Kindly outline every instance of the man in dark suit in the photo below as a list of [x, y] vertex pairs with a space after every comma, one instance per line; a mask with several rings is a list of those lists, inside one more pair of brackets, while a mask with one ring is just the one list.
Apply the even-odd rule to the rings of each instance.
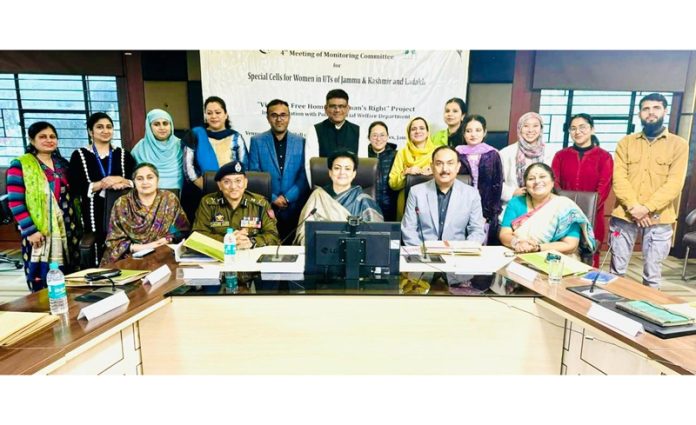
[[[267, 119], [271, 127], [269, 131], [251, 137], [249, 169], [253, 171], [268, 172], [271, 176], [271, 186], [272, 190], [271, 201], [273, 209], [278, 219], [278, 229], [281, 240], [293, 232], [297, 225], [299, 214], [309, 194], [309, 189], [305, 170], [304, 151], [305, 139], [301, 136], [288, 131], [290, 116], [288, 103], [282, 100], [274, 99], [267, 106]], [[293, 241], [291, 236], [287, 241]]]
[[436, 148], [433, 153], [432, 160], [433, 179], [429, 181], [413, 186], [410, 191], [401, 225], [403, 241], [405, 245], [418, 245], [422, 243], [418, 227], [421, 225], [423, 240], [442, 240], [455, 241], [468, 240], [482, 243], [485, 239], [484, 224], [480, 195], [476, 189], [463, 183], [456, 178], [461, 166], [458, 154], [452, 147], [447, 145]]

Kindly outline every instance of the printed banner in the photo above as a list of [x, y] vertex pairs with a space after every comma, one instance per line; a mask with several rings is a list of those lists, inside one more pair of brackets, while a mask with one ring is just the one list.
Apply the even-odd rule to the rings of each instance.
[[289, 103], [291, 116], [290, 131], [305, 135], [312, 125], [325, 119], [324, 107], [326, 92], [339, 87], [348, 93], [351, 108], [347, 120], [360, 125], [365, 134], [370, 122], [383, 121], [389, 126], [390, 140], [400, 147], [405, 143], [406, 126], [411, 117], [421, 116], [427, 119], [431, 127], [431, 133], [444, 128], [443, 115], [445, 101], [452, 97], [466, 98], [469, 51], [344, 51], [310, 50], [204, 51], [200, 52], [203, 96], [217, 95], [226, 101], [233, 128], [243, 133], [248, 143], [251, 136], [269, 129], [265, 106], [272, 99], [279, 98]]

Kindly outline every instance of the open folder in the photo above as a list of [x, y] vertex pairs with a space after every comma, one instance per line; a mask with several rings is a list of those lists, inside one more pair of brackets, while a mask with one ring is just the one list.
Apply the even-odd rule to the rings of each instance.
[[580, 261], [555, 251], [543, 251], [541, 252], [527, 253], [523, 254], [519, 254], [516, 256], [534, 268], [548, 274], [549, 265], [546, 261], [547, 254], [550, 252], [560, 255], [563, 263], [563, 276], [573, 275], [575, 274], [584, 273], [592, 269], [592, 267]]
[[58, 316], [54, 316], [47, 313], [26, 312], [0, 311], [0, 346], [6, 346], [14, 344], [27, 337], [53, 325], [54, 322], [59, 320]]
[[[92, 281], [88, 281], [85, 276], [86, 274], [99, 272], [109, 270], [108, 268], [90, 268], [64, 276], [66, 280], [65, 282], [67, 287], [92, 286], [112, 286], [111, 282], [107, 279]], [[120, 269], [121, 275], [110, 278], [114, 281], [114, 285], [123, 285], [137, 281], [149, 273], [149, 270], [134, 270]]]

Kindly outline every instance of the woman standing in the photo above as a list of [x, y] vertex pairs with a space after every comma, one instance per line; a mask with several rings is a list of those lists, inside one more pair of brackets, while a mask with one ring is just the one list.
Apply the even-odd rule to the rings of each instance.
[[80, 197], [81, 212], [84, 232], [92, 232], [95, 236], [95, 267], [99, 262], [102, 254], [106, 231], [104, 224], [106, 190], [118, 190], [133, 187], [132, 181], [128, 180], [135, 165], [133, 157], [124, 149], [119, 147], [115, 148], [111, 145], [114, 130], [112, 120], [106, 113], [98, 112], [91, 115], [87, 122], [88, 132], [91, 142], [88, 146], [77, 149], [71, 156], [69, 178], [73, 197]]
[[467, 105], [461, 98], [455, 97], [448, 100], [445, 105], [444, 114], [444, 120], [448, 128], [435, 133], [432, 139], [435, 147], [447, 145], [455, 147], [463, 144], [463, 128], [462, 124], [467, 112]]
[[[589, 114], [580, 113], [573, 116], [570, 121], [569, 132], [574, 144], [556, 153], [552, 162], [552, 168], [557, 177], [555, 184], [557, 188], [567, 190], [597, 192], [598, 196], [594, 230], [595, 239], [601, 243], [605, 239], [604, 206], [612, 186], [613, 160], [611, 154], [599, 147], [599, 141], [594, 134], [594, 120]], [[599, 267], [599, 252], [595, 252], [593, 260], [593, 267]]]
[[406, 175], [432, 175], [431, 163], [432, 159], [431, 157], [435, 147], [430, 138], [429, 131], [429, 127], [425, 119], [421, 117], [415, 117], [407, 124], [407, 142], [405, 147], [398, 151], [391, 170], [389, 174], [389, 186], [394, 190], [399, 192], [397, 202], [397, 221], [400, 221], [404, 214], [405, 200], [404, 190], [406, 182]]
[[396, 144], [388, 142], [389, 137], [387, 125], [381, 121], [376, 121], [370, 124], [368, 131], [368, 136], [370, 143], [368, 147], [368, 156], [371, 158], [377, 158], [378, 162], [376, 188], [376, 200], [381, 208], [385, 221], [394, 221], [396, 218], [396, 213], [397, 193], [390, 188], [388, 182], [389, 176], [396, 154]]
[[513, 196], [518, 196], [526, 193], [524, 175], [527, 168], [532, 164], [540, 162], [550, 165], [554, 154], [548, 149], [543, 141], [543, 119], [537, 112], [528, 112], [521, 116], [517, 125], [517, 142], [500, 150], [499, 154], [502, 162], [504, 179], [501, 197], [503, 210]]
[[186, 178], [199, 188], [203, 190], [203, 177], [207, 171], [216, 171], [223, 165], [233, 161], [240, 161], [246, 170], [248, 165], [248, 148], [243, 136], [231, 127], [230, 121], [225, 102], [217, 96], [211, 96], [206, 99], [204, 104], [206, 121], [204, 127], [194, 127], [183, 137], [184, 149], [184, 164]]
[[68, 163], [60, 154], [58, 147], [58, 135], [54, 126], [47, 122], [36, 122], [29, 127], [28, 132], [30, 144], [27, 148], [27, 153], [12, 161], [7, 173], [7, 186], [9, 205], [21, 231], [24, 268], [28, 285], [31, 291], [38, 291], [45, 287], [48, 267], [51, 262], [57, 262], [64, 273], [71, 273], [78, 264], [79, 254], [77, 247], [79, 238], [74, 206], [69, 189], [68, 170]]
[[180, 139], [173, 134], [173, 121], [169, 113], [160, 109], [153, 109], [146, 115], [145, 137], [138, 142], [132, 150], [132, 154], [137, 163], [152, 163], [159, 169], [159, 187], [165, 189], [178, 189], [180, 194], [183, 186], [183, 153]]
[[153, 164], [141, 163], [133, 171], [134, 190], [118, 198], [112, 210], [105, 246], [105, 251], [101, 264], [105, 266], [124, 258], [128, 258], [132, 253], [170, 243], [176, 243], [186, 236], [191, 227], [177, 197], [171, 192], [158, 189], [159, 177], [158, 169]]
[[472, 185], [478, 189], [481, 199], [483, 216], [486, 222], [487, 245], [498, 245], [498, 218], [502, 210], [501, 199], [503, 176], [502, 163], [497, 150], [484, 142], [487, 133], [485, 117], [478, 115], [468, 115], [463, 122], [465, 144], [454, 148], [459, 154], [459, 158], [461, 163], [460, 174], [469, 174], [472, 178]]

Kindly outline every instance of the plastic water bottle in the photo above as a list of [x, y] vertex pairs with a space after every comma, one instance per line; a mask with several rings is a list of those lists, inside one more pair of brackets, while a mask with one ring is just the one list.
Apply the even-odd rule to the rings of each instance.
[[51, 314], [56, 315], [64, 314], [68, 312], [68, 303], [66, 291], [65, 278], [57, 263], [53, 261], [50, 265], [50, 269], [47, 275], [46, 280], [48, 288], [48, 293], [50, 309]]
[[233, 228], [227, 228], [227, 232], [224, 238], [224, 264], [227, 266], [235, 264], [236, 250], [236, 239]]

